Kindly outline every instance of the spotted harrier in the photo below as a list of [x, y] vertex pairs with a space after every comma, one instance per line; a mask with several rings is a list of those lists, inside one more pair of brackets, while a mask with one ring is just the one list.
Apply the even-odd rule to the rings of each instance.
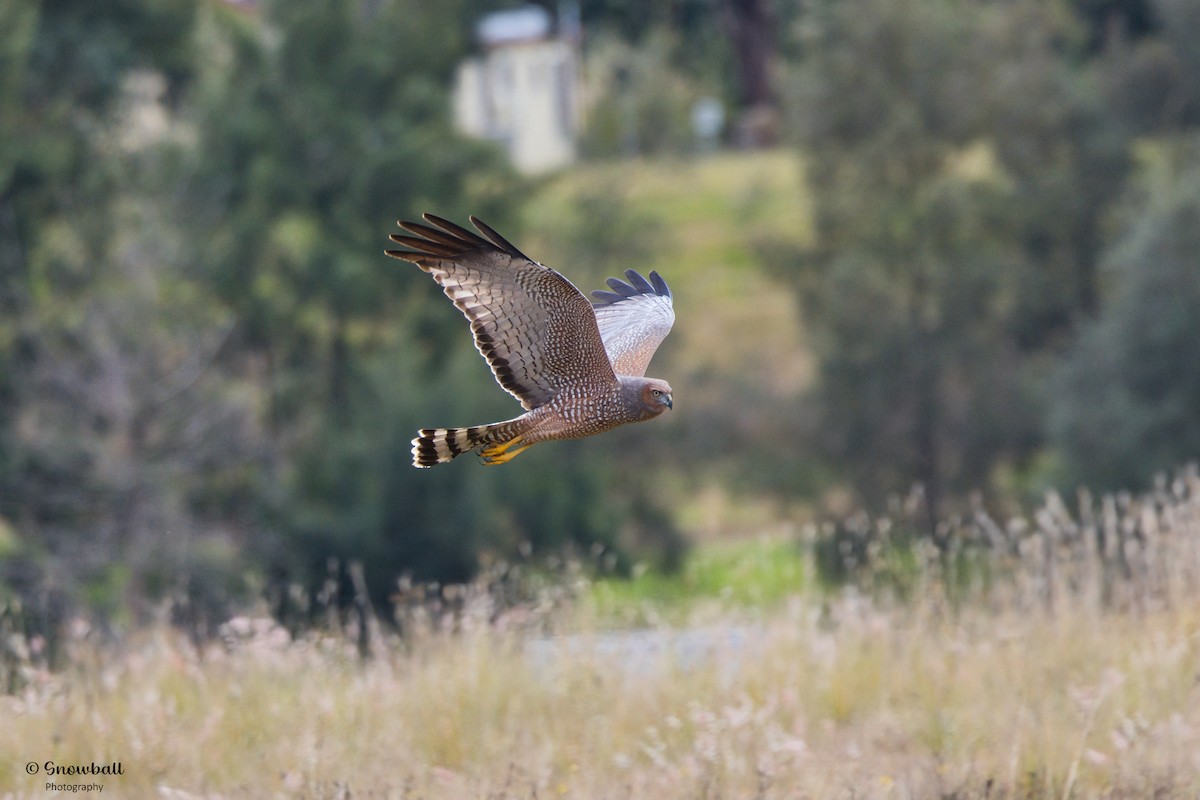
[[411, 235], [393, 234], [391, 240], [410, 249], [385, 251], [390, 256], [411, 262], [430, 274], [470, 323], [476, 347], [488, 363], [498, 383], [521, 403], [525, 413], [511, 420], [472, 427], [421, 429], [412, 441], [413, 466], [424, 468], [449, 461], [465, 452], [479, 450], [484, 465], [505, 464], [534, 443], [591, 436], [627, 423], [651, 420], [673, 407], [672, 390], [667, 381], [644, 377], [651, 358], [672, 327], [674, 318], [671, 290], [654, 270], [647, 279], [633, 270], [625, 271], [627, 281], [608, 278], [609, 291], [594, 291], [592, 303], [560, 273], [529, 258], [482, 221], [469, 217], [478, 234], [431, 214], [422, 215], [427, 224], [404, 221], [397, 223]]

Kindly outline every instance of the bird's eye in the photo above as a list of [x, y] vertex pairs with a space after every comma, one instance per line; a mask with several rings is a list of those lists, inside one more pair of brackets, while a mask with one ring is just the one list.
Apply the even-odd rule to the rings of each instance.
[[659, 397], [663, 393], [659, 390], [655, 389], [651, 391], [654, 397]]

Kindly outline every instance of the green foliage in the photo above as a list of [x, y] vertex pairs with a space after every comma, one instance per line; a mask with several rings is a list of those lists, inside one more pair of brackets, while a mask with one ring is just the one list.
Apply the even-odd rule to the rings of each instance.
[[1101, 56], [1103, 81], [1102, 88], [1108, 101], [1126, 126], [1141, 133], [1168, 134], [1182, 126], [1194, 126], [1200, 122], [1200, 67], [1194, 44], [1194, 33], [1200, 23], [1200, 4], [1193, 0], [1158, 0], [1151, 3], [1156, 30], [1154, 36], [1137, 36], [1138, 30], [1130, 30], [1128, 36], [1113, 36], [1109, 48]]
[[1200, 274], [1195, 255], [1200, 252], [1200, 162], [1194, 142], [1158, 165], [1131, 204], [1138, 211], [1108, 257], [1110, 291], [1097, 317], [1086, 324], [1058, 374], [1050, 408], [1050, 431], [1065, 454], [1071, 479], [1104, 489], [1144, 485], [1157, 472], [1164, 472], [1200, 453], [1200, 352]]
[[850, 483], [875, 504], [914, 481], [924, 485], [932, 515], [945, 497], [986, 483], [998, 463], [1026, 459], [1038, 437], [1038, 355], [1047, 352], [1076, 314], [1095, 304], [1095, 269], [1103, 223], [1125, 173], [1126, 142], [1112, 130], [1077, 67], [1061, 53], [1075, 32], [1062, 7], [1034, 4], [965, 6], [940, 0], [819, 5], [803, 30], [803, 59], [793, 81], [792, 103], [801, 144], [812, 159], [808, 172], [815, 203], [816, 245], [800, 259], [780, 259], [779, 269], [796, 285], [821, 367], [816, 396], [828, 454], [849, 466]]
[[587, 156], [597, 157], [687, 153], [695, 148], [690, 114], [694, 102], [702, 96], [714, 94], [718, 89], [693, 80], [673, 67], [668, 58], [671, 35], [665, 31], [658, 34], [648, 46], [635, 48], [618, 39], [602, 39], [590, 50], [588, 70], [594, 76], [599, 98], [589, 110], [580, 148]]
[[[220, 296], [237, 314], [248, 344], [265, 354], [276, 379], [273, 413], [280, 424], [297, 412], [296, 392], [310, 393], [313, 389], [287, 380], [291, 368], [323, 373], [322, 394], [331, 407], [344, 401], [350, 382], [352, 337], [377, 337], [374, 327], [389, 314], [401, 289], [400, 272], [363, 243], [382, 240], [402, 210], [435, 207], [448, 216], [464, 205], [469, 178], [501, 173], [497, 152], [452, 135], [444, 84], [465, 43], [443, 8], [436, 13], [420, 2], [358, 3], [334, 2], [268, 4], [266, 18], [248, 43], [231, 35], [230, 56], [200, 100], [198, 118], [205, 135], [197, 151], [195, 204], [220, 223], [214, 236], [206, 230], [206, 247], [196, 252], [197, 268], [204, 271]], [[470, 197], [475, 214], [496, 210], [486, 197]]]
[[[110, 608], [114, 592], [98, 588], [114, 560], [125, 559], [136, 569], [144, 565], [145, 545], [173, 527], [180, 535], [198, 528], [185, 511], [187, 491], [210, 475], [213, 440], [199, 444], [216, 418], [234, 427], [237, 401], [208, 404], [198, 393], [179, 398], [180, 388], [193, 382], [220, 325], [185, 287], [188, 283], [166, 264], [174, 243], [161, 227], [163, 210], [134, 188], [155, 186], [155, 148], [132, 134], [131, 113], [139, 77], [152, 76], [161, 109], [190, 84], [194, 53], [188, 48], [196, 7], [193, 3], [91, 2], [7, 3], [0, 12], [0, 137], [5, 143], [0, 160], [0, 516], [17, 530], [22, 544], [0, 557], [4, 584], [22, 601], [29, 626], [53, 627], [77, 594]], [[234, 447], [227, 456], [238, 459], [245, 452]]]
[[[630, 68], [634, 82], [652, 77], [642, 70], [651, 64], [657, 64], [656, 70], [668, 69], [676, 80], [693, 79], [717, 96], [730, 101], [734, 101], [731, 69], [732, 53], [728, 33], [729, 9], [711, 0], [680, 0], [667, 4], [649, 4], [628, 0], [585, 0], [580, 4], [582, 20], [588, 32], [588, 49], [608, 52], [597, 61], [607, 70], [620, 63]], [[616, 53], [622, 55], [618, 62], [608, 60]]]

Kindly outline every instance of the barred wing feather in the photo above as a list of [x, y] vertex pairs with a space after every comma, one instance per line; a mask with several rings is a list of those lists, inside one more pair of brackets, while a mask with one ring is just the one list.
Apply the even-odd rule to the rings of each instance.
[[545, 404], [563, 387], [588, 376], [615, 378], [586, 297], [557, 271], [534, 262], [480, 220], [469, 218], [482, 236], [433, 215], [424, 214], [427, 225], [403, 220], [399, 224], [412, 235], [393, 234], [390, 239], [410, 249], [385, 251], [391, 256], [415, 263], [430, 274], [470, 322], [476, 346], [490, 366], [498, 383], [528, 410]]

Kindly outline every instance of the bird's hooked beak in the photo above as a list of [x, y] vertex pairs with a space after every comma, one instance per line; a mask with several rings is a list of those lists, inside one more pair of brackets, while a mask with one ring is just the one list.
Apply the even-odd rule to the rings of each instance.
[[673, 409], [673, 403], [671, 394], [665, 394], [660, 397], [660, 402], [666, 405], [669, 409]]

